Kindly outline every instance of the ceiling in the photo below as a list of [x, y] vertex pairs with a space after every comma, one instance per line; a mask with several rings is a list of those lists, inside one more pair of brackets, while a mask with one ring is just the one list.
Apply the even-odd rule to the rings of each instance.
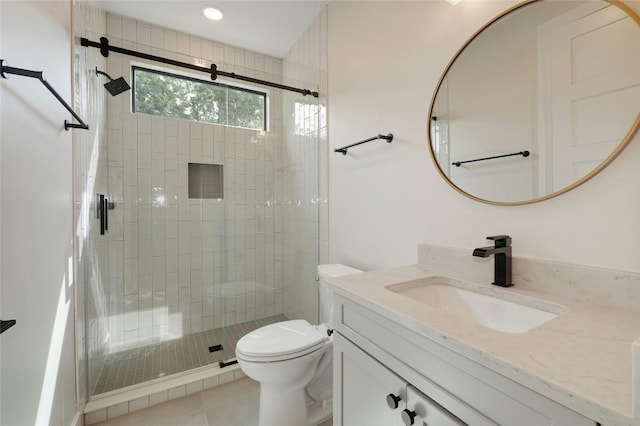
[[[106, 11], [122, 15], [167, 28], [275, 57], [282, 58], [328, 2], [328, 0], [298, 0], [282, 1], [260, 0], [229, 0], [225, 1], [207, 0], [103, 0], [99, 2]], [[215, 22], [204, 18], [202, 11], [204, 6], [216, 6], [224, 12], [223, 20]]]

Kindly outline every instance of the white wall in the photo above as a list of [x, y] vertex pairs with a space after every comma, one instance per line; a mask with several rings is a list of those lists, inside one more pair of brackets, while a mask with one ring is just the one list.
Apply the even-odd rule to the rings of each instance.
[[[0, 80], [1, 218], [1, 319], [16, 319], [18, 324], [0, 336], [1, 352], [0, 375], [1, 392], [0, 423], [4, 425], [69, 425], [77, 420], [75, 380], [72, 237], [72, 133], [83, 130], [64, 131], [64, 119], [72, 120], [71, 116], [38, 80], [12, 75], [8, 80]], [[71, 97], [71, 16], [70, 1], [1, 1], [0, 6], [1, 23], [0, 27], [1, 57], [14, 67], [42, 71], [48, 81], [68, 103]]]
[[[485, 236], [506, 233], [513, 237], [514, 255], [638, 272], [640, 267], [640, 136], [636, 135], [627, 148], [606, 170], [582, 186], [562, 196], [533, 205], [500, 207], [475, 202], [458, 194], [439, 176], [428, 153], [427, 120], [429, 104], [439, 78], [451, 57], [473, 32], [515, 2], [467, 0], [454, 7], [442, 1], [390, 2], [333, 2], [329, 4], [328, 32], [329, 90], [329, 137], [331, 149], [381, 133], [393, 132], [396, 139], [390, 144], [377, 141], [350, 150], [347, 156], [330, 153], [330, 259], [369, 270], [416, 262], [416, 245], [420, 242], [470, 248], [488, 245]], [[640, 3], [632, 2], [633, 9], [640, 12]]]

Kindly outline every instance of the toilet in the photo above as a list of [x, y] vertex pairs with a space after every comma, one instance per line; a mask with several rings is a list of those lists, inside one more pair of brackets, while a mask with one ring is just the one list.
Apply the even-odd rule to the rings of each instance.
[[322, 324], [312, 326], [308, 321], [299, 319], [276, 323], [259, 328], [243, 336], [236, 345], [236, 358], [242, 370], [247, 376], [260, 383], [259, 426], [301, 426], [318, 424], [331, 416], [333, 362], [332, 339], [328, 330], [333, 330], [333, 293], [329, 285], [325, 282], [326, 278], [355, 274], [362, 271], [340, 264], [318, 265], [319, 285], [319, 294]]

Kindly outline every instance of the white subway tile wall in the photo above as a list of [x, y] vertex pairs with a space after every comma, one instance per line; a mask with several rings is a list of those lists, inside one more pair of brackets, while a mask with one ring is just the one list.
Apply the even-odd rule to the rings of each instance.
[[[327, 202], [327, 176], [317, 176], [327, 171], [326, 92], [326, 9], [282, 60], [115, 15], [102, 13], [80, 0], [75, 8], [83, 14], [76, 33], [94, 40], [106, 33], [111, 44], [198, 64], [215, 62], [220, 69], [320, 91], [320, 98], [305, 97], [269, 88], [270, 116], [267, 133], [131, 113], [131, 91], [115, 97], [107, 96], [94, 72], [96, 65], [115, 78], [122, 76], [131, 81], [131, 62], [146, 63], [139, 59], [112, 53], [105, 62], [98, 49], [78, 48], [76, 98], [91, 119], [91, 128], [76, 145], [77, 161], [76, 185], [79, 250], [78, 270], [82, 273], [82, 294], [77, 305], [85, 305], [78, 326], [88, 361], [89, 394], [108, 353], [225, 326], [277, 315], [318, 322], [316, 263], [328, 261]], [[188, 162], [224, 165], [224, 199], [188, 199]], [[110, 211], [108, 236], [96, 234], [94, 199], [96, 192], [105, 193], [116, 208]]]

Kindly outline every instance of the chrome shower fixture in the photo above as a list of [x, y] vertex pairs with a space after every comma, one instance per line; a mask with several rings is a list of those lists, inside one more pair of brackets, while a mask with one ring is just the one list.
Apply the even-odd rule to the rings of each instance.
[[104, 84], [104, 86], [109, 93], [114, 96], [118, 95], [126, 91], [131, 89], [130, 85], [126, 81], [123, 76], [116, 79], [114, 79], [104, 72], [98, 70], [97, 66], [95, 69], [97, 75], [103, 75], [107, 77], [110, 81]]

